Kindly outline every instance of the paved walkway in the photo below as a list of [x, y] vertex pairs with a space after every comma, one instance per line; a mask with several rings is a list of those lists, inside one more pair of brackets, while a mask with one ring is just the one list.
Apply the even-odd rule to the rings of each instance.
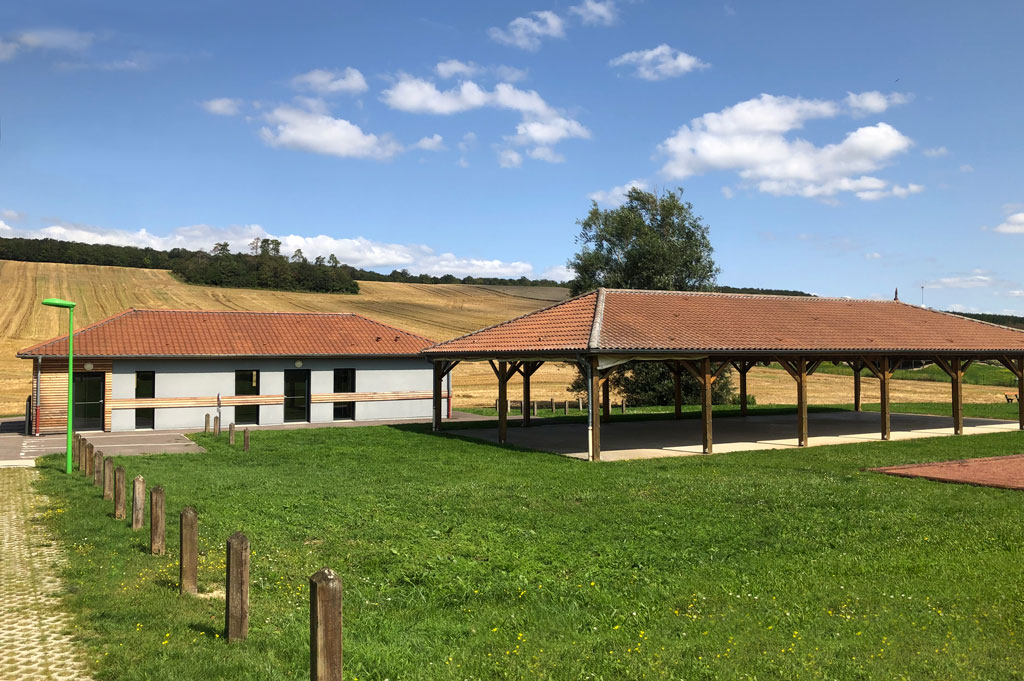
[[[601, 425], [602, 460], [609, 461], [702, 455], [700, 419], [662, 420], [617, 422], [613, 421]], [[796, 414], [713, 418], [713, 444], [715, 454], [740, 451], [796, 448]], [[809, 413], [809, 446], [860, 443], [880, 440], [880, 414], [871, 412]], [[587, 458], [587, 427], [583, 424], [555, 424], [523, 428], [517, 423], [509, 422], [507, 444], [551, 452], [582, 459]], [[899, 440], [952, 435], [952, 419], [947, 417], [907, 414], [891, 414], [891, 440]], [[1018, 422], [969, 418], [965, 420], [965, 435], [1018, 430]], [[491, 441], [497, 441], [497, 428], [447, 431], [454, 434]]]
[[34, 514], [50, 506], [47, 499], [33, 494], [32, 482], [40, 474], [34, 468], [0, 469], [0, 679], [14, 681], [73, 680], [90, 679], [82, 652], [69, 634], [70, 617], [63, 612], [58, 594], [62, 588], [55, 567], [61, 558], [59, 548], [32, 519]]

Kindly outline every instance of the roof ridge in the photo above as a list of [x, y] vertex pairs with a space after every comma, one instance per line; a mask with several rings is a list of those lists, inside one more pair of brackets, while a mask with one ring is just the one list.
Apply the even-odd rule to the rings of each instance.
[[620, 289], [607, 289], [607, 293], [671, 295], [712, 296], [735, 298], [761, 298], [808, 301], [829, 301], [852, 302], [886, 303], [903, 302], [886, 299], [873, 299], [838, 296], [822, 296], [814, 295], [798, 296], [778, 294], [767, 294], [737, 293], [713, 291], [697, 291], [654, 289]]
[[25, 349], [17, 352], [16, 357], [30, 352], [44, 348], [49, 345], [68, 338], [71, 335], [79, 335], [83, 332], [108, 323], [117, 318], [128, 315], [136, 311], [134, 308], [129, 308], [87, 325], [72, 333], [56, 336]]
[[1020, 333], [1024, 333], [1024, 329], [994, 323], [966, 316], [955, 312], [940, 310], [925, 306], [920, 306], [900, 300], [894, 300], [893, 302], [934, 313], [951, 317], [962, 320]]
[[597, 289], [597, 298], [595, 302], [595, 310], [590, 334], [588, 344], [588, 349], [596, 349], [600, 347], [600, 339], [603, 321], [606, 293], [606, 289], [602, 287]]
[[598, 290], [595, 289], [555, 303], [551, 305], [528, 312], [511, 319], [500, 322], [436, 344], [430, 349], [439, 348], [445, 345], [483, 332], [510, 324], [526, 317], [550, 310], [577, 300], [580, 300], [588, 296], [597, 294]]
[[215, 314], [248, 314], [271, 315], [292, 315], [315, 316], [359, 316], [365, 319], [370, 319], [357, 313], [349, 312], [338, 312], [316, 311], [305, 312], [299, 311], [267, 311], [245, 310], [215, 310], [193, 309], [173, 309], [151, 308], [130, 308], [129, 311], [140, 312], [167, 313], [192, 313]]

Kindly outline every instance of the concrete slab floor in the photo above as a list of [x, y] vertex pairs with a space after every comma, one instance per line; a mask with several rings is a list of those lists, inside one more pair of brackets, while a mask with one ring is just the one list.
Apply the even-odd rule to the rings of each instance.
[[[702, 455], [700, 419], [618, 422], [612, 421], [601, 425], [602, 461], [612, 461]], [[760, 416], [718, 418], [713, 421], [713, 450], [716, 454], [742, 451], [797, 448], [795, 415], [758, 415]], [[880, 441], [880, 415], [876, 412], [810, 413], [808, 446], [817, 446]], [[507, 445], [552, 452], [579, 459], [587, 459], [587, 429], [585, 424], [562, 424], [538, 425], [528, 428], [509, 423]], [[894, 413], [891, 417], [892, 441], [953, 435], [951, 417]], [[965, 435], [1018, 430], [1018, 422], [983, 419], [965, 419]], [[497, 428], [448, 430], [453, 434], [497, 443]]]

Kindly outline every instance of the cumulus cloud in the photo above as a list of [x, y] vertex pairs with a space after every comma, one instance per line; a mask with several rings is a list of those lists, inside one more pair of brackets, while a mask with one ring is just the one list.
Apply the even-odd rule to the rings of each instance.
[[541, 160], [550, 163], [560, 163], [566, 160], [564, 156], [556, 152], [549, 147], [542, 147], [535, 147], [527, 152], [529, 157], [537, 160]]
[[580, 18], [583, 23], [589, 25], [611, 26], [617, 21], [617, 10], [614, 0], [584, 0], [581, 4], [569, 7], [569, 11]]
[[525, 17], [518, 17], [512, 20], [504, 29], [495, 27], [489, 29], [488, 34], [494, 41], [526, 50], [534, 51], [539, 49], [543, 38], [561, 38], [565, 36], [563, 19], [551, 11], [536, 11]]
[[6, 209], [1, 211], [0, 212], [0, 218], [6, 221], [13, 222], [20, 222], [24, 220], [26, 216], [24, 212], [18, 211], [11, 209]]
[[491, 74], [505, 82], [515, 82], [525, 79], [527, 75], [525, 71], [511, 66], [501, 65], [486, 67], [479, 65], [474, 62], [465, 62], [455, 59], [450, 59], [439, 62], [434, 69], [441, 79], [449, 79], [453, 78], [466, 79]]
[[340, 93], [353, 94], [358, 94], [367, 90], [368, 86], [361, 72], [355, 68], [347, 67], [342, 72], [322, 69], [315, 69], [306, 73], [295, 76], [291, 81], [292, 86], [301, 90], [311, 91], [320, 95], [327, 95]]
[[589, 194], [588, 198], [606, 207], [617, 207], [625, 202], [627, 192], [634, 187], [644, 191], [649, 190], [650, 186], [646, 180], [639, 179], [635, 179], [607, 190], [599, 190]]
[[422, 137], [415, 145], [416, 148], [429, 151], [440, 151], [445, 149], [443, 142], [443, 137], [439, 134], [435, 134], [429, 137]]
[[1013, 287], [1013, 283], [995, 276], [991, 271], [980, 269], [974, 269], [967, 273], [938, 278], [924, 283], [925, 288], [944, 288], [967, 289], [1001, 287], [999, 288]]
[[856, 93], [848, 92], [845, 102], [854, 116], [882, 113], [892, 106], [908, 103], [912, 97], [901, 93], [891, 93], [885, 94], [878, 91], [867, 91], [869, 92]]
[[19, 44], [15, 42], [0, 40], [0, 62], [12, 60], [17, 53], [19, 48]]
[[306, 109], [283, 105], [275, 108], [264, 117], [269, 125], [261, 128], [260, 135], [264, 142], [273, 147], [282, 147], [347, 158], [367, 158], [381, 160], [390, 158], [402, 151], [402, 146], [389, 135], [380, 136], [362, 131], [360, 127], [344, 119], [336, 118], [321, 109], [312, 108]]
[[635, 66], [634, 76], [645, 80], [654, 81], [680, 76], [693, 70], [707, 68], [708, 64], [693, 56], [664, 44], [651, 49], [629, 52], [609, 61], [610, 66]]
[[1001, 233], [1014, 234], [1024, 234], [1024, 212], [1018, 212], [1009, 215], [1003, 222], [994, 228], [994, 231]]
[[946, 156], [948, 153], [948, 149], [944, 146], [940, 146], [938, 147], [924, 149], [922, 153], [926, 156], [931, 158]]
[[28, 48], [51, 49], [78, 51], [88, 49], [94, 41], [94, 34], [65, 28], [51, 28], [24, 31], [18, 35], [17, 42], [21, 45]]
[[541, 279], [548, 279], [561, 282], [565, 282], [575, 278], [575, 272], [566, 266], [553, 266], [543, 271], [540, 276]]
[[801, 129], [808, 120], [833, 118], [842, 112], [840, 105], [833, 101], [764, 95], [693, 119], [660, 145], [658, 150], [668, 158], [661, 171], [668, 179], [677, 180], [715, 170], [733, 170], [745, 181], [765, 193], [825, 199], [841, 192], [850, 192], [867, 201], [887, 196], [904, 197], [922, 190], [921, 185], [892, 186], [886, 181], [868, 174], [881, 168], [895, 156], [908, 150], [913, 141], [885, 122], [862, 127], [847, 134], [840, 142], [819, 146], [803, 139], [786, 137], [787, 133]]
[[165, 235], [157, 235], [145, 229], [133, 230], [120, 230], [73, 223], [60, 223], [36, 230], [16, 230], [0, 221], [0, 233], [7, 237], [47, 238], [88, 243], [139, 246], [164, 250], [173, 248], [210, 249], [217, 242], [228, 242], [233, 252], [248, 252], [248, 245], [255, 238], [280, 239], [285, 255], [300, 249], [308, 259], [335, 254], [341, 262], [357, 267], [386, 270], [406, 268], [415, 273], [426, 273], [436, 275], [517, 277], [533, 275], [534, 267], [528, 262], [458, 256], [449, 252], [438, 252], [424, 244], [398, 244], [375, 241], [363, 237], [339, 238], [326, 235], [306, 236], [291, 234], [273, 234], [256, 224], [219, 227], [202, 224], [180, 227]]
[[458, 165], [464, 168], [469, 166], [468, 154], [477, 147], [477, 135], [473, 132], [467, 132], [457, 144], [457, 148], [459, 152], [459, 156]]
[[498, 157], [500, 167], [505, 168], [517, 168], [521, 166], [522, 162], [522, 156], [517, 151], [510, 149], [506, 149], [499, 152]]
[[232, 116], [236, 115], [240, 112], [242, 104], [242, 100], [235, 98], [216, 98], [202, 102], [201, 105], [206, 111], [212, 114], [226, 116]]

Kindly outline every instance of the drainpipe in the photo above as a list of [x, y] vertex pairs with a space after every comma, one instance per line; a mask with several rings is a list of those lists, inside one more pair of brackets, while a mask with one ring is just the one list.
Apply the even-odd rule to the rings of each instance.
[[447, 402], [447, 418], [450, 419], [452, 418], [452, 372], [450, 369], [447, 376], [447, 389], [448, 393]]
[[39, 429], [40, 403], [39, 405], [40, 393], [41, 369], [42, 361], [42, 357], [36, 357], [36, 377], [34, 383], [34, 391], [35, 395], [34, 400], [34, 405], [35, 417], [32, 424], [34, 433], [33, 434], [37, 436], [40, 434]]

